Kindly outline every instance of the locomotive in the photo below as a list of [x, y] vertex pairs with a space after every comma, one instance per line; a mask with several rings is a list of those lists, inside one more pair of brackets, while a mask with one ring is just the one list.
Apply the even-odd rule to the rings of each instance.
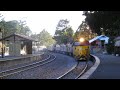
[[74, 42], [73, 45], [73, 55], [76, 60], [89, 60], [90, 56], [90, 50], [89, 45], [89, 41], [85, 40], [84, 38], [80, 38], [79, 41]]

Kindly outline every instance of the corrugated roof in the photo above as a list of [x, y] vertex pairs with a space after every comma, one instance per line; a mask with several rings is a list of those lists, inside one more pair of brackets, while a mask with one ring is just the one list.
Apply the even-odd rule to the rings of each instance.
[[16, 36], [21, 40], [26, 40], [33, 41], [37, 41], [31, 38], [32, 37], [27, 37], [24, 35], [22, 35], [14, 33], [15, 34], [8, 35], [10, 36], [5, 37], [2, 39], [0, 39], [0, 41], [3, 40], [10, 40], [12, 36], [13, 38], [15, 36], [16, 38]]
[[89, 43], [91, 43], [97, 40], [105, 40], [105, 43], [108, 43], [108, 39], [110, 38], [104, 35], [99, 35], [101, 36], [98, 36], [90, 40], [89, 39]]

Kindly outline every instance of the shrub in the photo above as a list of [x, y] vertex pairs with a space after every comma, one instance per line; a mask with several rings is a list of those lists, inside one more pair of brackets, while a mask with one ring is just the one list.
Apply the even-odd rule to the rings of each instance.
[[110, 54], [114, 53], [114, 43], [115, 43], [113, 38], [110, 38], [107, 45], [106, 46], [107, 53]]

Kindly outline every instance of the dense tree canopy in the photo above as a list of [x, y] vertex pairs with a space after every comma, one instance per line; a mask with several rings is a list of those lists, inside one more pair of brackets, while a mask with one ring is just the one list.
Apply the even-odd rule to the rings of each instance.
[[120, 11], [84, 11], [84, 16], [85, 14], [86, 18], [85, 20], [90, 27], [92, 31], [93, 31], [99, 34], [99, 35], [104, 32], [105, 34], [106, 35], [112, 37], [114, 36], [115, 37], [120, 35]]
[[26, 26], [26, 23], [25, 25], [23, 21], [12, 20], [14, 21], [8, 21], [2, 20], [0, 23], [0, 27], [2, 31], [3, 33], [4, 31], [4, 37], [9, 35], [15, 33], [27, 36], [31, 36], [29, 35], [33, 32], [28, 28], [30, 27]]
[[79, 41], [79, 40], [81, 37], [87, 39], [85, 40], [89, 40], [95, 37], [97, 34], [92, 32], [92, 31], [89, 27], [85, 21], [83, 21], [80, 25], [75, 33], [74, 37], [74, 41]]

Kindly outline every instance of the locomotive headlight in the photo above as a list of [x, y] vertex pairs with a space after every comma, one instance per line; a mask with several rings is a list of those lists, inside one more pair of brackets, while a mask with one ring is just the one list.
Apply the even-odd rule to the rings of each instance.
[[85, 41], [84, 38], [80, 38], [79, 40], [80, 42], [84, 42]]

